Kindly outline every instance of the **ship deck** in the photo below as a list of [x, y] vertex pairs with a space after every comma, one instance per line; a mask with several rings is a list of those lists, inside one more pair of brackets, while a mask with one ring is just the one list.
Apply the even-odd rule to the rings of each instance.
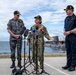
[[[45, 57], [45, 63], [44, 61], [45, 69], [46, 73], [47, 72], [51, 75], [76, 75], [76, 71], [70, 72], [67, 70], [63, 70], [62, 67], [63, 66], [66, 64], [66, 57]], [[5, 58], [1, 59], [0, 60], [0, 75], [11, 75], [11, 71], [13, 71], [9, 68], [11, 64], [11, 60], [9, 58], [3, 59]], [[23, 75], [28, 75], [24, 73], [23, 73]], [[41, 74], [44, 75], [48, 75], [46, 74]], [[27, 69], [30, 70], [30, 68]], [[22, 59], [22, 61], [23, 61], [23, 60]], [[31, 73], [31, 75], [32, 75], [32, 74]]]

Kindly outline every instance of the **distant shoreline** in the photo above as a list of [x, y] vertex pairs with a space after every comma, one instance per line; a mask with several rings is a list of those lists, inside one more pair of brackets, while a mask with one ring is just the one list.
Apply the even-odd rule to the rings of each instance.
[[[65, 57], [66, 55], [66, 53], [64, 52], [60, 52], [62, 53], [44, 53], [44, 57]], [[10, 58], [10, 54], [0, 54], [0, 58]], [[22, 57], [24, 57], [24, 54], [22, 54]], [[26, 54], [26, 57], [28, 57], [28, 54]]]

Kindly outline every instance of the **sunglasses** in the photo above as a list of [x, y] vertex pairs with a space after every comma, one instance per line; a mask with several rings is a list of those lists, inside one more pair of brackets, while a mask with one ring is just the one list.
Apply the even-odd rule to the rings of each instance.
[[19, 17], [21, 15], [16, 15]]

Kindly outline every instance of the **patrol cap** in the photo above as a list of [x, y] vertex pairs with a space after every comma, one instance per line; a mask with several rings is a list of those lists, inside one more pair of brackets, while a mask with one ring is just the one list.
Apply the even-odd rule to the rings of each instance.
[[14, 14], [17, 15], [21, 15], [19, 11], [14, 11]]
[[74, 10], [74, 7], [72, 5], [68, 5], [64, 10], [64, 11], [69, 10]]
[[42, 20], [42, 17], [40, 15], [36, 16], [33, 18], [38, 19]]

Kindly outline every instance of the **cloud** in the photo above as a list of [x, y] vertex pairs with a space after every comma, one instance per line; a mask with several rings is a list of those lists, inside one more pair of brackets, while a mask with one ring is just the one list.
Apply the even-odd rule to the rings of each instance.
[[[39, 15], [41, 15], [43, 19], [43, 23], [48, 29], [50, 33], [50, 30], [52, 30], [52, 31], [56, 29], [57, 26], [57, 30], [59, 27], [61, 32], [63, 30], [64, 20], [66, 16], [65, 12], [62, 10], [67, 7], [66, 6], [71, 4], [71, 6], [72, 4], [75, 8], [76, 6], [76, 0], [44, 0], [46, 1], [42, 0], [0, 0], [0, 10], [1, 8], [0, 15], [0, 40], [8, 40], [9, 36], [9, 34], [7, 32], [7, 23], [9, 19], [13, 18], [13, 11], [18, 10], [20, 11], [22, 15], [21, 17], [24, 21], [25, 24], [27, 28], [30, 28], [34, 23], [34, 16]], [[76, 12], [76, 8], [75, 9], [75, 14]]]

